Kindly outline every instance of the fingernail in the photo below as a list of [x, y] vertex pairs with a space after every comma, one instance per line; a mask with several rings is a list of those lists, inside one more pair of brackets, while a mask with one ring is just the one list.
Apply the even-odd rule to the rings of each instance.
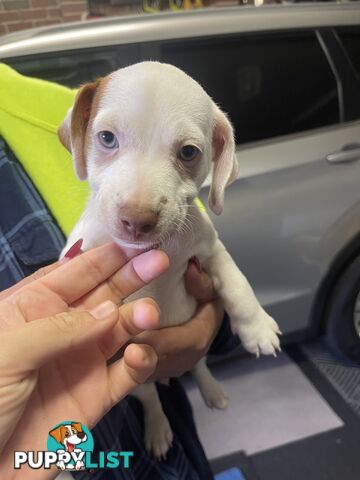
[[74, 243], [66, 253], [63, 259], [63, 261], [67, 261], [75, 257], [81, 253], [83, 253], [82, 252], [81, 248], [83, 243], [83, 239], [80, 239]]
[[168, 259], [162, 251], [156, 250], [151, 250], [135, 257], [131, 260], [134, 269], [139, 276], [144, 282], [148, 282], [159, 276], [162, 273], [167, 270], [168, 266]]
[[189, 262], [191, 262], [197, 269], [200, 274], [202, 271], [200, 262], [198, 257], [196, 256], [194, 256], [190, 258]]
[[109, 301], [105, 301], [97, 306], [89, 312], [90, 314], [98, 320], [104, 320], [110, 316], [113, 312], [115, 308], [115, 304], [113, 302]]

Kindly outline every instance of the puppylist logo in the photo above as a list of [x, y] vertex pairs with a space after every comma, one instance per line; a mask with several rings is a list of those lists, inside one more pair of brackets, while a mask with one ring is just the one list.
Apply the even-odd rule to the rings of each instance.
[[106, 452], [100, 451], [95, 459], [94, 456], [94, 441], [91, 433], [86, 426], [79, 422], [71, 421], [66, 421], [59, 424], [49, 431], [47, 442], [47, 451], [14, 451], [14, 469], [21, 469], [25, 464], [34, 469], [50, 469], [55, 464], [59, 470], [77, 471], [91, 469], [111, 469], [122, 468], [126, 469], [130, 467], [130, 459], [134, 454], [129, 451], [110, 451]]

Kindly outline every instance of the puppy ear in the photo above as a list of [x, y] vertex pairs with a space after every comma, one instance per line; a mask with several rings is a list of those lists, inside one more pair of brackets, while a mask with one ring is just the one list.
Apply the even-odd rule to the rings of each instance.
[[210, 207], [215, 214], [220, 215], [223, 209], [224, 199], [224, 193], [225, 187], [231, 183], [237, 178], [238, 168], [238, 164], [235, 153], [235, 145], [233, 128], [231, 124], [224, 113], [214, 104], [214, 122], [212, 143], [213, 151], [213, 163], [212, 182], [208, 199]]
[[51, 436], [59, 443], [63, 443], [62, 442], [64, 438], [65, 428], [63, 425], [60, 425], [60, 426], [50, 431], [49, 434]]
[[57, 131], [59, 139], [62, 144], [67, 150], [71, 152], [71, 136], [70, 132], [71, 124], [71, 118], [73, 107], [71, 107], [68, 111], [65, 118], [60, 126], [59, 126]]
[[94, 96], [102, 80], [101, 78], [94, 82], [86, 84], [80, 88], [75, 99], [74, 107], [70, 108], [63, 122], [58, 129], [58, 135], [61, 143], [72, 153], [75, 171], [80, 180], [84, 180], [87, 178], [86, 159], [85, 145], [86, 131], [89, 123]]
[[70, 425], [78, 432], [82, 432], [82, 427], [81, 423], [78, 423], [74, 422]]

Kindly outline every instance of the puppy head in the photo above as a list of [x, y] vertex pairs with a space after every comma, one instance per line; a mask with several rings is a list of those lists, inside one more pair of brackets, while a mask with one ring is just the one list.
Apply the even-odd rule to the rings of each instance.
[[209, 197], [210, 208], [217, 214], [222, 212], [225, 186], [236, 178], [237, 168], [233, 132], [230, 122], [197, 82], [180, 70], [172, 66], [155, 62], [143, 62], [117, 71], [107, 77], [83, 86], [78, 93], [75, 103], [59, 129], [61, 142], [72, 152], [76, 173], [81, 180], [88, 179], [92, 192], [89, 207], [116, 241], [124, 245], [145, 248], [161, 243], [175, 231], [186, 228], [189, 207], [212, 167], [213, 177]]
[[85, 432], [83, 432], [82, 428], [81, 423], [72, 422], [71, 425], [66, 425], [67, 430], [65, 433], [65, 438], [64, 442], [67, 446], [69, 449], [69, 444], [74, 445], [84, 442], [87, 440], [87, 436]]
[[81, 424], [76, 422], [72, 422], [71, 424], [66, 425], [62, 425], [50, 431], [49, 434], [51, 436], [59, 443], [66, 446], [70, 443], [73, 445], [79, 444], [80, 443], [86, 441], [87, 435], [83, 432]]

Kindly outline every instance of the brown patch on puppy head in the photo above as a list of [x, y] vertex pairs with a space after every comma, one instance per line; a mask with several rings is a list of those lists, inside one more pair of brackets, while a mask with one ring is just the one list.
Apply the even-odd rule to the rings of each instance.
[[76, 173], [81, 180], [85, 180], [87, 176], [86, 163], [86, 156], [88, 144], [87, 138], [88, 136], [88, 127], [91, 119], [96, 114], [98, 106], [98, 100], [95, 105], [95, 98], [100, 96], [96, 95], [101, 88], [103, 80], [102, 77], [94, 82], [86, 84], [80, 89], [75, 100], [71, 118], [71, 125], [70, 129], [71, 133], [71, 143]]
[[105, 89], [111, 77], [107, 76], [99, 79], [93, 96], [92, 101], [91, 107], [88, 113], [87, 126], [85, 134], [83, 151], [87, 153], [90, 140], [90, 134], [92, 125], [95, 117], [100, 108], [100, 103], [102, 98], [104, 94]]
[[101, 97], [109, 77], [105, 77], [84, 85], [80, 88], [76, 96], [73, 108], [68, 113], [64, 121], [58, 129], [58, 134], [61, 142], [72, 154], [76, 173], [80, 180], [85, 180], [87, 176], [86, 161], [86, 157], [88, 142], [89, 125], [91, 125], [92, 121], [98, 110]]
[[64, 425], [60, 425], [60, 426], [50, 431], [49, 434], [51, 436], [59, 443], [63, 444], [63, 443], [65, 436], [66, 428]]
[[81, 433], [83, 432], [81, 423], [74, 422], [72, 424], [71, 422], [71, 426], [78, 432]]

